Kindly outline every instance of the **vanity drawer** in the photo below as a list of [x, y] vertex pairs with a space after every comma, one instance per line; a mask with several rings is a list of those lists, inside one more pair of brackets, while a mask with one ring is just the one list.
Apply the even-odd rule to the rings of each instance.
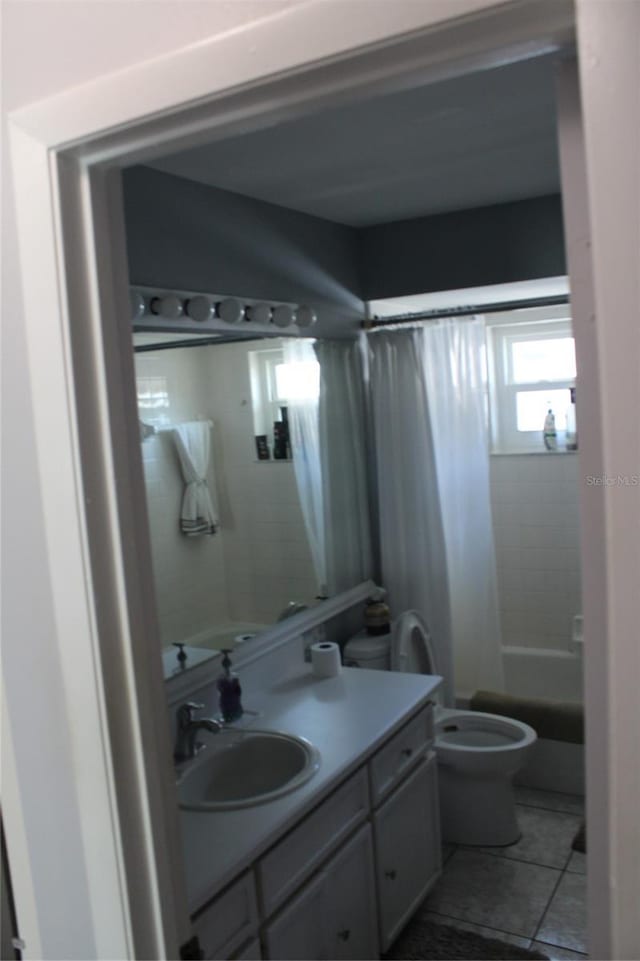
[[193, 929], [199, 940], [206, 959], [227, 958], [244, 943], [255, 936], [258, 924], [257, 903], [253, 873], [249, 871], [237, 880], [194, 918]]
[[369, 800], [366, 768], [362, 768], [325, 800], [280, 842], [258, 862], [257, 870], [263, 914], [268, 916], [289, 896], [298, 888], [308, 875], [322, 863], [327, 857], [368, 814]]
[[374, 756], [370, 762], [371, 799], [374, 807], [393, 789], [408, 771], [424, 753], [433, 740], [433, 707], [430, 703], [424, 708], [386, 743]]

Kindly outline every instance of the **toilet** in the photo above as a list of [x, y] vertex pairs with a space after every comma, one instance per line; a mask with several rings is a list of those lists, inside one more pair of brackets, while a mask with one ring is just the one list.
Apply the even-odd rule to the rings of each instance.
[[[510, 718], [480, 712], [451, 709], [436, 703], [434, 722], [439, 785], [442, 838], [446, 842], [469, 845], [505, 846], [516, 842], [521, 837], [516, 818], [513, 777], [524, 764], [527, 755], [537, 738], [536, 732], [528, 725]], [[370, 669], [402, 671], [410, 673], [439, 674], [438, 667], [428, 630], [420, 615], [413, 610], [400, 615], [388, 634], [372, 636], [362, 632], [347, 641], [343, 654], [344, 665]]]

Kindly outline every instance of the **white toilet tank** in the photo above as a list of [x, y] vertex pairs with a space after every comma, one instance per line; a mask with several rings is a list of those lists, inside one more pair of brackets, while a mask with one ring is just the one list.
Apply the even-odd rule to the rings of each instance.
[[378, 635], [371, 635], [363, 630], [351, 638], [344, 647], [343, 656], [343, 664], [347, 666], [378, 670], [390, 670], [390, 662], [391, 632]]

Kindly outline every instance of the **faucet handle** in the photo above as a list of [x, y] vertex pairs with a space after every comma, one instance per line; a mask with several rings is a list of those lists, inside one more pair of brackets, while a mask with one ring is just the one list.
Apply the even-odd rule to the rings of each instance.
[[178, 723], [179, 727], [183, 729], [193, 722], [196, 712], [204, 708], [204, 704], [190, 701], [183, 704], [178, 708], [177, 713]]

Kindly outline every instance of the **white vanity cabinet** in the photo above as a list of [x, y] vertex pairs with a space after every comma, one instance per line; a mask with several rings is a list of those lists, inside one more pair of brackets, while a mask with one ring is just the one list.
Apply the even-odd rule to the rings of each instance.
[[251, 943], [256, 938], [259, 924], [254, 874], [249, 870], [234, 882], [210, 904], [193, 918], [193, 929], [199, 940], [205, 959], [223, 959], [233, 957], [250, 957], [255, 956], [245, 951]]
[[370, 824], [365, 824], [280, 913], [265, 928], [263, 939], [268, 958], [281, 961], [297, 959], [332, 959], [338, 961], [345, 959], [369, 959], [377, 957], [378, 949], [376, 908], [373, 878], [373, 859]]
[[206, 958], [222, 958], [313, 961], [354, 961], [378, 958], [380, 950], [386, 951], [433, 884], [441, 870], [440, 838], [432, 707], [429, 703], [418, 710], [375, 750], [361, 755], [361, 766], [337, 783], [332, 792], [296, 823], [193, 919]]
[[441, 850], [438, 814], [436, 756], [432, 751], [389, 796], [373, 814], [380, 937], [381, 949], [385, 952], [441, 873]]
[[269, 917], [309, 878], [367, 817], [370, 809], [367, 770], [363, 767], [345, 781], [262, 858], [258, 861], [256, 869], [260, 892], [260, 902], [262, 917]]

